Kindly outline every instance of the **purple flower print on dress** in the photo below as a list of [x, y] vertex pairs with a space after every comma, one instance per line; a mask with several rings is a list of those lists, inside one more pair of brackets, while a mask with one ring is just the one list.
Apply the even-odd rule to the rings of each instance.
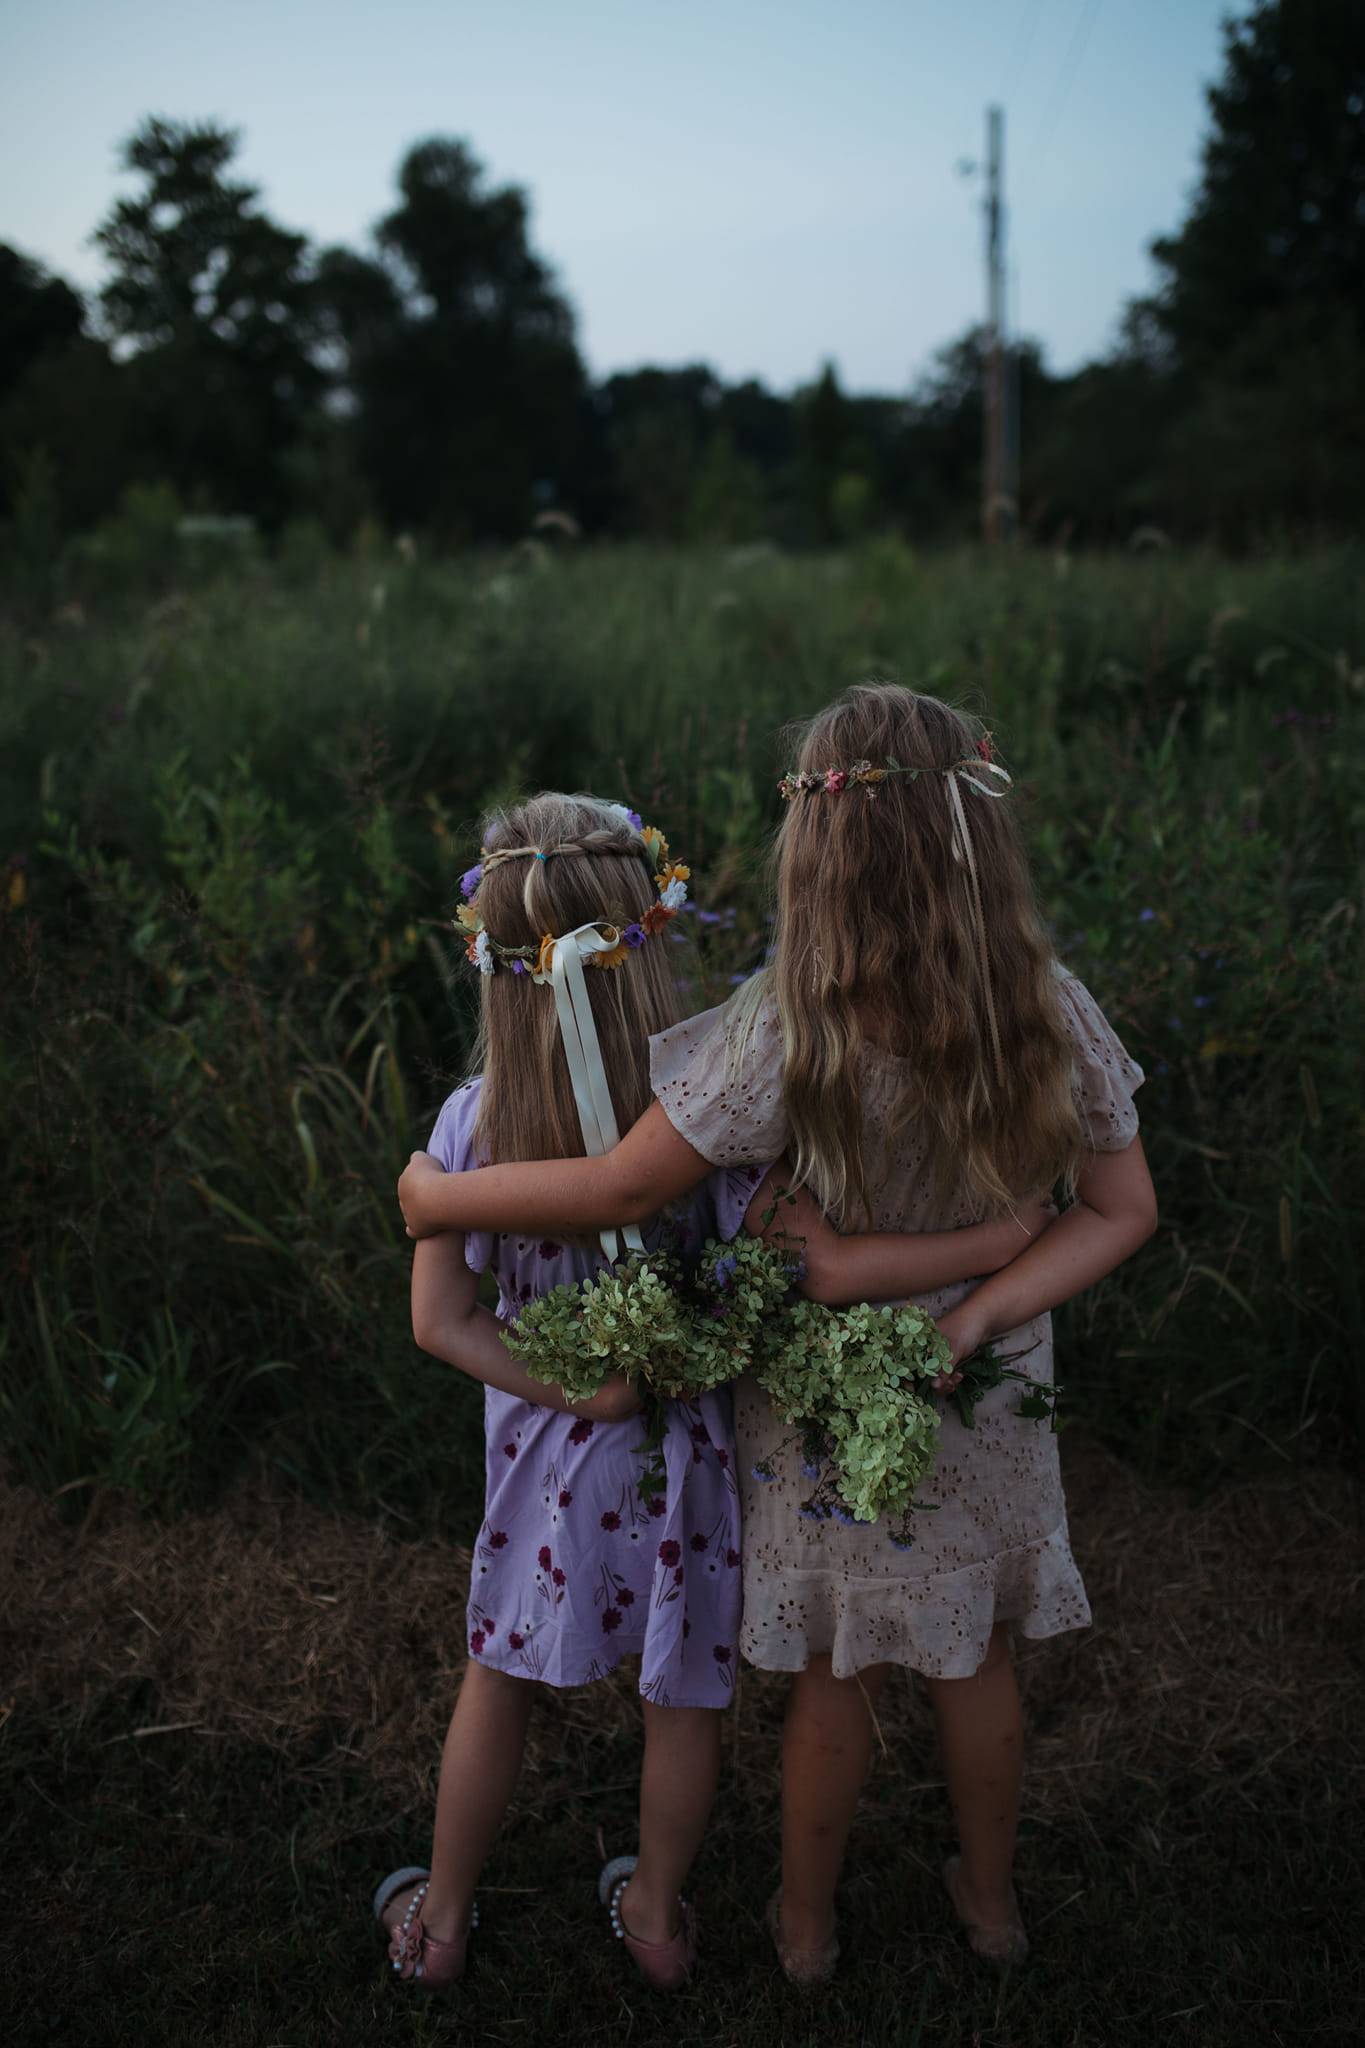
[[524, 1648], [525, 1639], [522, 1633], [516, 1630], [510, 1630], [507, 1638], [509, 1647], [515, 1651], [519, 1651]]
[[469, 1641], [470, 1653], [476, 1657], [482, 1655], [485, 1645], [485, 1636], [483, 1630], [475, 1630], [471, 1635]]
[[511, 1442], [506, 1442], [503, 1447], [504, 1455], [510, 1460], [515, 1460], [518, 1454], [516, 1445]]
[[636, 1597], [634, 1591], [628, 1586], [622, 1585], [617, 1588], [618, 1604], [622, 1607], [628, 1607], [633, 1605]]
[[690, 1539], [690, 1549], [695, 1553], [704, 1553], [708, 1546], [706, 1536], [700, 1532], [696, 1532]]
[[660, 1561], [667, 1567], [672, 1567], [678, 1565], [681, 1555], [681, 1548], [679, 1543], [671, 1538], [660, 1543], [657, 1554]]
[[569, 1440], [571, 1444], [580, 1445], [588, 1441], [593, 1432], [594, 1425], [591, 1420], [579, 1418], [569, 1432]]
[[509, 1539], [506, 1531], [499, 1530], [490, 1532], [488, 1541], [491, 1548], [496, 1549], [503, 1549], [507, 1544]]
[[741, 1561], [740, 1553], [735, 1548], [731, 1547], [727, 1549], [725, 1561], [728, 1568], [733, 1569], [737, 1568]]
[[573, 1497], [572, 1493], [569, 1489], [565, 1488], [560, 1490], [558, 1497], [558, 1505], [561, 1509], [565, 1509], [571, 1505]]
[[566, 1575], [562, 1568], [558, 1567], [554, 1567], [551, 1573], [551, 1577], [554, 1584], [557, 1588], [563, 1588], [566, 1582]]
[[603, 1530], [609, 1532], [615, 1532], [621, 1528], [621, 1516], [611, 1509], [603, 1513], [600, 1519], [600, 1525]]
[[726, 1664], [731, 1661], [732, 1651], [728, 1645], [713, 1645], [713, 1658], [717, 1663]]
[[542, 1545], [538, 1553], [538, 1564], [543, 1571], [550, 1571], [552, 1564], [552, 1554], [549, 1547]]
[[602, 1617], [602, 1628], [604, 1633], [610, 1633], [620, 1627], [622, 1620], [622, 1615], [616, 1607], [606, 1609]]
[[656, 1495], [651, 1497], [648, 1506], [648, 1511], [651, 1517], [660, 1519], [666, 1512], [666, 1497]]

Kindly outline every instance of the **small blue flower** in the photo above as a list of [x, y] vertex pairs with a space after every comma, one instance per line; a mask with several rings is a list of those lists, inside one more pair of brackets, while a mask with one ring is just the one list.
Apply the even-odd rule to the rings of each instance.
[[626, 815], [633, 828], [638, 832], [643, 831], [641, 815], [636, 811], [627, 807]]
[[800, 1467], [801, 1475], [808, 1480], [814, 1480], [819, 1478], [822, 1470], [822, 1466], [807, 1459], [803, 1459]]
[[645, 943], [646, 935], [640, 923], [634, 922], [624, 928], [622, 936], [626, 944], [633, 949], [637, 949]]
[[467, 900], [472, 897], [479, 887], [482, 876], [482, 864], [476, 864], [462, 875], [459, 884], [463, 898]]
[[777, 1474], [756, 1464], [751, 1469], [751, 1478], [762, 1483], [771, 1483], [775, 1481]]
[[744, 984], [750, 977], [744, 973], [732, 973], [729, 978], [729, 982], [731, 986], [739, 986]]
[[1157, 915], [1156, 911], [1152, 908], [1143, 908], [1138, 915], [1138, 921], [1142, 923], [1148, 923], [1154, 921]]
[[721, 922], [721, 914], [712, 910], [701, 909], [697, 912], [699, 923], [706, 926], [715, 926]]
[[836, 1506], [831, 1511], [835, 1520], [844, 1526], [854, 1526], [856, 1519], [852, 1513], [842, 1506]]
[[737, 1258], [735, 1254], [727, 1253], [718, 1258], [715, 1263], [713, 1273], [716, 1284], [723, 1289], [727, 1287], [737, 1271]]
[[890, 1537], [892, 1547], [899, 1552], [908, 1552], [914, 1549], [914, 1544], [912, 1540], [906, 1540]]
[[1194, 1008], [1203, 1009], [1211, 1006], [1214, 1000], [1213, 995], [1196, 995], [1193, 999]]

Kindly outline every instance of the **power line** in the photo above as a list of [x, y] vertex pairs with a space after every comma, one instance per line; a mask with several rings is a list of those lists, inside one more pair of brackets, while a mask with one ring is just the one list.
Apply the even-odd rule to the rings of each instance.
[[1100, 0], [1085, 0], [1082, 13], [1078, 19], [1060, 65], [1047, 117], [1041, 128], [1041, 137], [1035, 159], [1035, 169], [1040, 165], [1047, 152], [1066, 104], [1070, 89], [1080, 65], [1099, 9]]
[[1024, 9], [1017, 28], [1005, 83], [1005, 92], [1017, 85], [1032, 49], [1034, 36], [1042, 9], [1043, 0], [1024, 0]]

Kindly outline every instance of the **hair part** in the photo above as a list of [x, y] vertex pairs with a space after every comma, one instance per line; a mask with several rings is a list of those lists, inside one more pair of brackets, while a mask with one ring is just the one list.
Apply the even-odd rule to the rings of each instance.
[[[1028, 1192], [1075, 1180], [1083, 1136], [1072, 1089], [1072, 1052], [1059, 1009], [1053, 952], [1041, 923], [1011, 801], [964, 790], [981, 891], [990, 989], [999, 1028], [1003, 1072], [997, 1071], [967, 866], [959, 857], [945, 772], [889, 777], [875, 788], [799, 794], [788, 805], [774, 848], [777, 899], [773, 959], [745, 996], [739, 1035], [765, 1001], [775, 1001], [783, 1042], [783, 1088], [796, 1176], [833, 1216], [859, 1223], [873, 1216], [863, 1150], [862, 1055], [869, 1041], [904, 1061], [886, 1141], [913, 1124], [927, 1142], [926, 1167], [941, 1205], [965, 1197], [977, 1213], [998, 1212]], [[936, 698], [885, 682], [853, 687], [797, 731], [799, 771], [821, 773], [862, 760], [944, 772], [975, 754], [981, 726]]]
[[[486, 816], [480, 843], [486, 853], [522, 848], [543, 850], [547, 859], [508, 859], [485, 867], [477, 898], [487, 932], [503, 947], [533, 946], [593, 922], [623, 927], [642, 918], [657, 899], [651, 855], [617, 808], [596, 797], [546, 792]], [[495, 1163], [582, 1156], [585, 1150], [551, 987], [502, 967], [480, 978], [480, 1025], [472, 1067], [484, 1079], [474, 1128], [477, 1155]], [[660, 935], [637, 947], [617, 969], [588, 970], [585, 979], [618, 1126], [627, 1130], [650, 1104], [648, 1038], [679, 1020], [680, 1008], [674, 977], [676, 956]]]

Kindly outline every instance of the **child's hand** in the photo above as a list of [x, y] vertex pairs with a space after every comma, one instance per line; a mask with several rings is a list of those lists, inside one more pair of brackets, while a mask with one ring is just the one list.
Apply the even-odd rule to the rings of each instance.
[[640, 1394], [633, 1384], [620, 1375], [612, 1375], [589, 1401], [573, 1404], [570, 1412], [583, 1419], [592, 1421], [615, 1422], [626, 1420], [640, 1412], [642, 1405]]
[[445, 1178], [445, 1170], [433, 1156], [424, 1151], [414, 1151], [397, 1184], [397, 1193], [408, 1236], [417, 1239], [437, 1234], [438, 1224], [431, 1215], [426, 1198], [436, 1180]]
[[979, 1348], [991, 1334], [979, 1312], [974, 1313], [972, 1296], [937, 1320], [940, 1333], [948, 1342], [951, 1352], [951, 1370], [939, 1378], [935, 1385], [937, 1391], [951, 1392], [963, 1376], [956, 1369]]

